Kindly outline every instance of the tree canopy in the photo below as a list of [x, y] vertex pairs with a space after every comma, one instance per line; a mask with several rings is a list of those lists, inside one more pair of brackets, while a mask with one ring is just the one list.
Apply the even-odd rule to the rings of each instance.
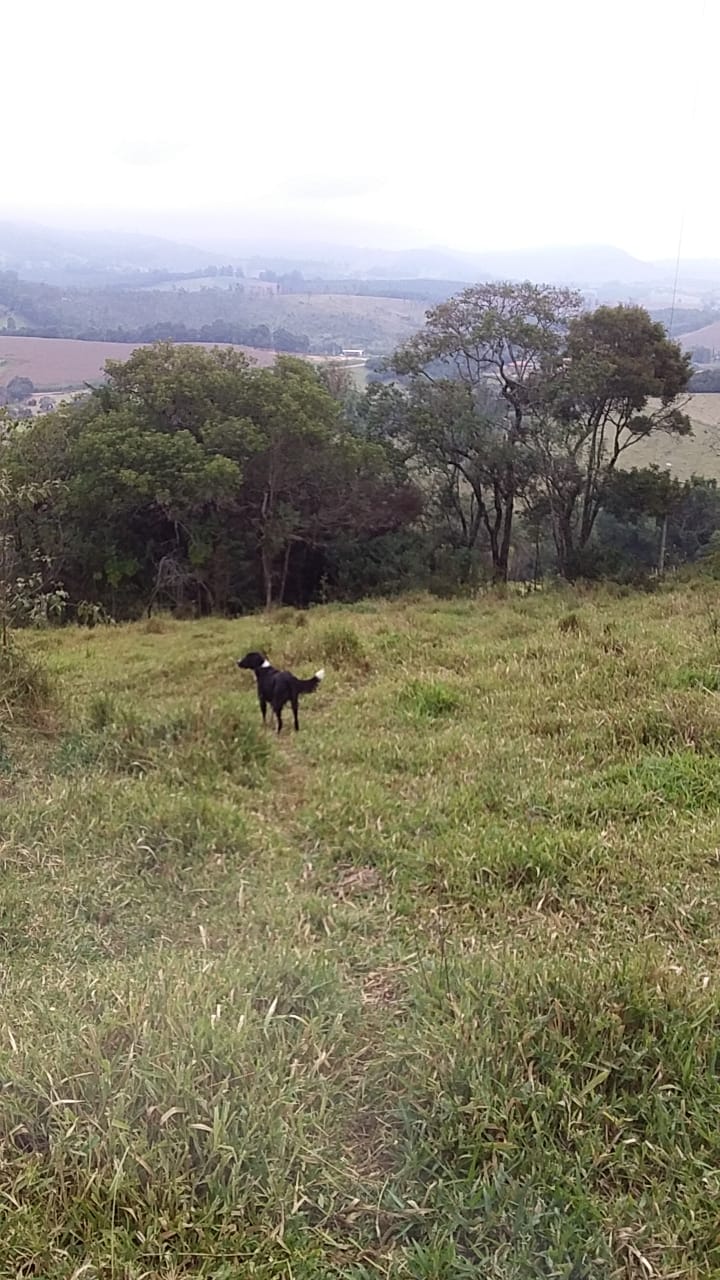
[[[471, 486], [477, 517], [488, 533], [495, 580], [506, 580], [515, 507], [524, 485], [528, 416], [533, 406], [533, 391], [539, 379], [555, 368], [568, 326], [583, 304], [580, 295], [568, 290], [526, 283], [518, 285], [507, 283], [478, 285], [465, 290], [427, 313], [426, 327], [394, 356], [394, 370], [409, 379], [408, 406], [418, 405], [418, 413], [408, 415], [411, 430], [420, 441], [428, 441], [428, 418], [446, 422], [445, 439], [456, 459], [446, 456], [452, 474], [448, 478], [451, 492], [459, 477]], [[459, 437], [463, 437], [464, 462], [458, 462]], [[490, 395], [496, 402], [488, 413]], [[468, 447], [473, 460], [468, 468]], [[435, 388], [429, 396], [425, 384]]]
[[[420, 495], [408, 480], [397, 477], [382, 446], [358, 438], [343, 421], [337, 403], [312, 365], [284, 356], [270, 369], [256, 369], [238, 352], [163, 345], [136, 351], [126, 363], [109, 363], [107, 383], [82, 402], [36, 420], [14, 436], [6, 448], [8, 470], [17, 485], [51, 478], [61, 482], [57, 493], [25, 517], [25, 541], [52, 553], [53, 571], [72, 587], [73, 598], [101, 598], [116, 608], [154, 595], [158, 569], [170, 560], [202, 586], [203, 597], [219, 608], [246, 608], [283, 599], [288, 591], [302, 600], [309, 574], [322, 572], [322, 551], [338, 537], [373, 538], [412, 520], [420, 509]], [[314, 571], [305, 563], [314, 556]]]
[[683, 398], [691, 372], [690, 359], [642, 307], [585, 308], [579, 294], [545, 285], [494, 283], [471, 287], [427, 312], [426, 326], [388, 360], [382, 379], [360, 389], [345, 369], [280, 354], [269, 368], [259, 368], [236, 350], [159, 343], [135, 351], [125, 362], [108, 362], [106, 381], [82, 400], [46, 415], [4, 427], [3, 456], [9, 491], [38, 494], [37, 500], [7, 507], [6, 532], [12, 556], [26, 577], [39, 571], [49, 590], [60, 585], [74, 604], [91, 601], [118, 616], [129, 616], [160, 601], [176, 608], [237, 610], [415, 585], [455, 586], [552, 569], [571, 579], [634, 561], [652, 566], [702, 555], [719, 514], [716, 489], [699, 476], [688, 484], [630, 462], [643, 457], [639, 446], [651, 436], [682, 437], [692, 430]]

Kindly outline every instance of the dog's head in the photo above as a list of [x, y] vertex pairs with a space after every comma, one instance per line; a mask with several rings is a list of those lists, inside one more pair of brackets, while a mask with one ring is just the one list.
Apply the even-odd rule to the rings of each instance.
[[271, 665], [263, 653], [256, 651], [252, 651], [236, 662], [239, 668], [257, 671], [264, 667], [268, 667]]

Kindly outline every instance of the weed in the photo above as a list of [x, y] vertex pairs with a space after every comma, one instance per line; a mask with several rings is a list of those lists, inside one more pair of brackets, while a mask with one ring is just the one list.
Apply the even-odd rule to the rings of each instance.
[[709, 699], [699, 694], [667, 696], [662, 703], [648, 706], [636, 712], [614, 715], [614, 735], [617, 745], [624, 750], [629, 751], [651, 748], [667, 754], [688, 749], [701, 753], [720, 753], [720, 706], [716, 699]]
[[319, 634], [318, 639], [319, 650], [325, 662], [340, 666], [352, 666], [360, 668], [367, 668], [367, 659], [363, 643], [357, 632], [345, 623], [335, 622]]
[[292, 607], [284, 606], [280, 606], [272, 609], [268, 615], [268, 619], [271, 625], [278, 625], [283, 626], [294, 620], [295, 616], [295, 612]]
[[156, 615], [152, 615], [144, 622], [143, 629], [145, 634], [156, 635], [166, 634], [167, 626], [165, 621], [162, 616]]
[[460, 696], [457, 690], [440, 681], [411, 680], [400, 690], [400, 705], [409, 713], [420, 718], [435, 719], [452, 713], [460, 704]]
[[575, 612], [571, 612], [560, 618], [558, 622], [558, 628], [562, 633], [569, 634], [579, 634], [582, 628], [582, 624], [578, 614]]
[[18, 642], [14, 640], [0, 648], [0, 704], [7, 720], [33, 719], [40, 713], [45, 712], [53, 705], [54, 695], [52, 680], [47, 669], [32, 653]]
[[678, 670], [673, 681], [676, 687], [683, 689], [701, 689], [711, 692], [720, 692], [720, 665], [700, 671], [692, 667], [683, 667]]
[[98, 731], [106, 729], [119, 719], [120, 713], [116, 699], [104, 691], [91, 696], [88, 705], [88, 723], [91, 730]]

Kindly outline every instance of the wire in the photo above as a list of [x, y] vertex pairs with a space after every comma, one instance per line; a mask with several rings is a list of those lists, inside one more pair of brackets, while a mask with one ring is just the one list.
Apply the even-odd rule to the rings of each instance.
[[[679, 229], [677, 254], [675, 268], [668, 334], [672, 337], [672, 329], [676, 306], [683, 243], [687, 208], [687, 200], [683, 201]], [[701, 77], [698, 73], [694, 78], [694, 90], [691, 107], [690, 130], [690, 136], [695, 137], [694, 127], [697, 114], [699, 91], [699, 86]], [[705, 21], [707, 10], [707, 0], [702, 0], [698, 30], [703, 31], [705, 26]]]
[[681, 259], [685, 220], [686, 207], [684, 204], [681, 216], [679, 232], [677, 255], [676, 259], [670, 315], [668, 327], [668, 335], [672, 338], [672, 333], [676, 304]]

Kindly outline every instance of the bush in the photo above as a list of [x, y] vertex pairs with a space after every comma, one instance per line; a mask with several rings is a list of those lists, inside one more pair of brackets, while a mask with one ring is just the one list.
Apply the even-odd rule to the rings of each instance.
[[40, 712], [48, 709], [53, 700], [53, 685], [47, 671], [29, 653], [13, 641], [0, 648], [0, 700], [6, 717], [10, 719], [32, 718]]

